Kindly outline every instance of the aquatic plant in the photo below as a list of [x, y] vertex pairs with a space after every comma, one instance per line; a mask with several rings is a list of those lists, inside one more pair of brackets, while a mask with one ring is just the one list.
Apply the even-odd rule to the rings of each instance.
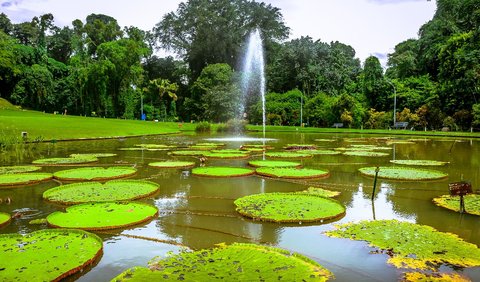
[[349, 156], [353, 156], [370, 157], [380, 157], [389, 156], [389, 153], [380, 152], [370, 151], [348, 151], [342, 154]]
[[296, 162], [285, 161], [267, 160], [253, 160], [255, 161], [251, 161], [248, 163], [250, 166], [257, 167], [297, 167], [295, 168], [301, 167], [301, 164]]
[[192, 175], [200, 176], [217, 177], [237, 177], [253, 175], [255, 171], [247, 168], [235, 167], [200, 167], [192, 169]]
[[404, 278], [402, 281], [407, 282], [442, 282], [470, 282], [471, 280], [465, 277], [460, 275], [457, 273], [441, 273], [427, 274], [419, 272], [409, 272], [405, 273]]
[[467, 267], [480, 266], [480, 250], [476, 245], [466, 242], [454, 234], [440, 232], [429, 226], [421, 225], [393, 220], [377, 220], [375, 221], [363, 221], [356, 223], [349, 223], [337, 226], [336, 230], [325, 232], [328, 236], [369, 242], [371, 246], [386, 252], [390, 257], [388, 262], [399, 268], [426, 269], [436, 270], [445, 263], [457, 267]]
[[335, 139], [325, 139], [319, 138], [321, 139], [314, 139], [314, 141], [319, 142], [333, 142], [337, 140]]
[[147, 164], [152, 167], [163, 168], [190, 168], [195, 166], [195, 162], [181, 161], [164, 161], [160, 162], [154, 162]]
[[212, 152], [207, 152], [202, 155], [205, 157], [215, 159], [242, 159], [249, 158], [249, 154], [244, 152], [228, 153], [229, 152], [223, 153], [219, 153], [221, 152], [216, 153]]
[[57, 211], [47, 216], [48, 225], [53, 227], [70, 228], [89, 230], [100, 230], [120, 228], [145, 222], [150, 220], [158, 214], [157, 207], [146, 204], [130, 202], [126, 203], [114, 202], [95, 202], [76, 205], [66, 208], [65, 212]]
[[27, 185], [31, 184], [40, 183], [38, 182], [49, 180], [53, 178], [53, 175], [50, 173], [17, 173], [15, 174], [4, 174], [0, 175], [0, 187], [7, 186]]
[[443, 166], [449, 163], [449, 162], [440, 161], [432, 160], [406, 160], [408, 159], [402, 160], [397, 160], [390, 160], [391, 163], [403, 165], [423, 166]]
[[[440, 171], [414, 168], [402, 167], [379, 167], [379, 171], [378, 176], [380, 178], [398, 180], [433, 180], [445, 178], [449, 175]], [[365, 167], [358, 169], [360, 173], [367, 176], [374, 176], [376, 167]]]
[[276, 222], [313, 222], [336, 218], [345, 214], [345, 208], [338, 202], [334, 200], [307, 193], [265, 193], [251, 195], [240, 198], [234, 201], [236, 207], [236, 211], [245, 216], [257, 220]]
[[416, 143], [411, 141], [405, 140], [390, 140], [385, 143], [388, 145], [396, 144], [405, 145], [411, 145]]
[[177, 156], [203, 156], [204, 153], [205, 155], [205, 151], [195, 150], [186, 150], [182, 151], [173, 151], [169, 153], [170, 155]]
[[139, 180], [113, 180], [107, 182], [104, 184], [97, 182], [88, 182], [76, 183], [55, 187], [48, 190], [43, 193], [43, 199], [52, 202], [69, 205], [90, 202], [117, 201], [121, 201], [132, 200], [146, 197], [159, 191], [159, 185], [155, 182]]
[[269, 177], [301, 179], [306, 178], [321, 178], [329, 176], [329, 171], [327, 170], [312, 169], [302, 168], [296, 168], [274, 167], [261, 167], [256, 169], [256, 173], [260, 175]]
[[266, 157], [275, 158], [289, 158], [294, 159], [309, 158], [313, 156], [312, 154], [295, 152], [266, 152], [265, 155]]
[[55, 158], [47, 158], [35, 160], [31, 163], [38, 165], [73, 165], [80, 164], [97, 162], [98, 158], [94, 156], [77, 156], [77, 157]]
[[135, 144], [134, 146], [148, 149], [165, 150], [169, 150], [175, 148], [177, 148], [178, 147], [174, 145], [156, 144]]
[[[438, 197], [434, 198], [433, 201], [436, 205], [456, 212], [460, 212], [460, 197], [458, 196], [445, 195]], [[476, 215], [480, 215], [480, 195], [476, 194], [470, 194], [464, 196], [464, 200], [465, 212], [471, 214]]]
[[37, 171], [41, 169], [41, 167], [37, 166], [2, 166], [4, 167], [0, 167], [0, 174], [8, 174], [21, 173], [32, 172]]
[[11, 218], [10, 214], [5, 213], [1, 212], [0, 213], [0, 227], [2, 227], [10, 223]]
[[51, 229], [34, 231], [26, 235], [14, 234], [0, 234], [0, 276], [2, 281], [58, 281], [70, 275], [83, 270], [87, 266], [93, 263], [102, 253], [103, 244], [101, 239], [94, 234], [79, 230]]
[[391, 150], [394, 148], [390, 147], [381, 146], [366, 144], [353, 144], [349, 146], [351, 147], [346, 149], [348, 150], [349, 148], [350, 150], [354, 149], [367, 150]]
[[274, 147], [269, 145], [259, 144], [245, 144], [240, 146], [240, 150], [257, 149], [267, 150], [270, 149], [274, 149]]
[[337, 155], [342, 154], [341, 152], [333, 150], [319, 149], [315, 149], [317, 150], [298, 150], [295, 152], [300, 153], [304, 153], [314, 155]]
[[157, 281], [161, 280], [176, 281], [180, 280], [189, 281], [210, 281], [214, 280], [237, 281], [324, 281], [334, 277], [332, 273], [316, 262], [299, 254], [272, 247], [250, 244], [235, 243], [231, 245], [219, 244], [216, 248], [200, 250], [195, 252], [184, 252], [161, 259], [150, 263], [150, 268], [140, 267], [131, 268], [113, 279], [114, 282], [129, 281]]
[[106, 180], [125, 177], [130, 176], [136, 173], [136, 169], [131, 167], [122, 167], [88, 167], [72, 169], [59, 171], [54, 173], [54, 177], [61, 180], [73, 181], [76, 180]]
[[284, 148], [284, 149], [289, 150], [314, 150], [318, 147], [316, 145], [312, 144], [287, 144]]
[[117, 154], [113, 153], [79, 153], [75, 153], [77, 154], [72, 154], [68, 157], [78, 158], [79, 157], [92, 157], [99, 158], [110, 157], [117, 156]]
[[306, 190], [298, 192], [300, 193], [304, 193], [311, 194], [319, 196], [328, 198], [332, 198], [337, 196], [341, 194], [341, 192], [336, 191], [332, 191], [321, 188], [315, 187], [310, 187]]

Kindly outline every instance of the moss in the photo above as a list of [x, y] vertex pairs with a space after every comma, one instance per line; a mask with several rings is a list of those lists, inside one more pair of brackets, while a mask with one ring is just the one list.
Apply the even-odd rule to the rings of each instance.
[[336, 218], [345, 214], [345, 207], [336, 201], [315, 195], [304, 193], [265, 193], [246, 196], [235, 200], [236, 211], [245, 216], [257, 220], [277, 222], [312, 222]]
[[371, 246], [386, 251], [391, 256], [388, 262], [399, 268], [426, 269], [437, 270], [442, 264], [448, 264], [458, 267], [467, 267], [480, 266], [480, 249], [475, 245], [464, 241], [454, 234], [440, 232], [431, 227], [393, 220], [379, 220], [375, 221], [362, 221], [358, 223], [350, 223], [338, 226], [337, 230], [327, 232], [326, 234], [333, 237], [346, 238], [354, 240], [360, 240], [369, 242]]
[[4, 167], [0, 167], [0, 175], [3, 174], [7, 174], [22, 173], [38, 171], [42, 168], [38, 166], [2, 166]]
[[[443, 207], [456, 212], [460, 212], [460, 198], [461, 197], [457, 196], [444, 195], [433, 199], [433, 202], [438, 206]], [[476, 194], [471, 194], [464, 196], [464, 200], [465, 212], [474, 215], [480, 215], [480, 195]]]
[[[380, 178], [398, 180], [433, 180], [445, 178], [449, 175], [440, 171], [414, 168], [398, 167], [379, 167], [379, 171], [378, 176]], [[370, 176], [374, 177], [376, 167], [365, 167], [359, 169], [359, 172], [364, 175]]]
[[277, 248], [251, 244], [244, 244], [237, 243], [228, 246], [221, 244], [217, 248], [201, 250], [194, 252], [185, 252], [150, 263], [150, 268], [138, 267], [130, 269], [111, 280], [116, 282], [125, 281], [176, 281], [180, 280], [189, 281], [212, 281], [216, 280], [233, 281], [324, 281], [334, 277], [332, 273], [319, 264], [300, 255], [294, 254]]
[[0, 213], [0, 227], [2, 227], [10, 223], [11, 218], [10, 214], [5, 213], [1, 212]]
[[174, 151], [170, 152], [170, 155], [177, 156], [203, 156], [205, 153], [205, 151], [191, 150], [186, 150], [184, 151]]
[[24, 236], [17, 234], [6, 234], [0, 235], [0, 265], [2, 281], [58, 281], [72, 274], [83, 270], [85, 266], [93, 263], [102, 254], [102, 240], [96, 235], [80, 230], [66, 230], [62, 229], [54, 230], [49, 229], [32, 232]]
[[419, 272], [407, 272], [409, 273], [405, 273], [404, 278], [402, 281], [407, 282], [470, 282], [471, 280], [458, 274], [459, 273], [443, 273], [427, 274]]
[[65, 212], [55, 212], [47, 216], [47, 221], [49, 225], [54, 227], [71, 228], [89, 230], [101, 230], [119, 228], [129, 226], [148, 221], [157, 215], [158, 211], [156, 207], [141, 203], [132, 203], [99, 202], [97, 203], [87, 203], [68, 207]]
[[136, 169], [129, 167], [122, 167], [109, 167], [105, 168], [101, 167], [89, 167], [73, 169], [59, 171], [54, 173], [54, 177], [61, 180], [105, 180], [117, 178], [126, 177], [132, 175], [136, 173]]
[[90, 157], [101, 158], [117, 156], [117, 154], [113, 153], [83, 153], [81, 154], [71, 154], [70, 157], [74, 158], [85, 157], [89, 158]]
[[351, 156], [370, 157], [380, 157], [389, 156], [389, 153], [380, 152], [368, 151], [348, 151], [344, 153], [344, 155]]
[[264, 154], [266, 155], [265, 156], [272, 158], [287, 158], [294, 159], [309, 158], [313, 156], [313, 155], [307, 153], [289, 152], [268, 152]]
[[217, 159], [241, 159], [248, 158], [249, 156], [249, 154], [244, 152], [230, 153], [221, 153], [207, 152], [202, 155], [208, 158]]
[[136, 180], [113, 180], [104, 184], [97, 182], [86, 182], [64, 185], [47, 190], [43, 194], [43, 199], [53, 202], [70, 205], [75, 204], [89, 202], [120, 201], [133, 200], [149, 196], [159, 191], [159, 185], [156, 183], [148, 181]]
[[335, 197], [341, 194], [340, 192], [336, 191], [332, 191], [321, 188], [313, 187], [309, 187], [308, 189], [300, 192], [298, 193], [304, 193], [311, 194], [323, 197], [330, 198]]
[[34, 184], [43, 181], [49, 180], [53, 178], [53, 175], [50, 173], [18, 173], [16, 174], [6, 174], [0, 175], [0, 187], [5, 186], [12, 186], [23, 185]]
[[296, 167], [296, 168], [301, 166], [301, 164], [296, 162], [283, 161], [267, 160], [254, 160], [256, 161], [251, 161], [248, 163], [250, 166], [257, 167]]
[[236, 177], [253, 175], [256, 172], [252, 170], [247, 168], [235, 167], [198, 167], [200, 168], [196, 168], [192, 169], [192, 175], [200, 176], [217, 177]]
[[51, 158], [39, 159], [32, 162], [33, 164], [42, 165], [72, 165], [90, 163], [97, 162], [98, 158], [94, 156], [78, 156], [78, 157], [56, 158]]
[[390, 160], [391, 163], [403, 165], [423, 166], [443, 166], [449, 163], [449, 162], [438, 161], [434, 160]]
[[160, 162], [156, 162], [150, 163], [148, 165], [152, 167], [163, 168], [190, 168], [195, 166], [195, 162], [179, 161], [164, 161]]
[[262, 167], [256, 169], [256, 173], [263, 176], [283, 178], [320, 178], [329, 176], [329, 171], [327, 170], [310, 169], [302, 168], [293, 168], [271, 167]]

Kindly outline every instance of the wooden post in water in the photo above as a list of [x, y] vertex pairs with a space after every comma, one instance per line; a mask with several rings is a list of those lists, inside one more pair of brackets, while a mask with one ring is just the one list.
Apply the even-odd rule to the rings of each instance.
[[378, 165], [375, 170], [375, 175], [374, 179], [373, 188], [371, 200], [373, 201], [374, 199], [376, 187], [377, 180], [379, 169]]

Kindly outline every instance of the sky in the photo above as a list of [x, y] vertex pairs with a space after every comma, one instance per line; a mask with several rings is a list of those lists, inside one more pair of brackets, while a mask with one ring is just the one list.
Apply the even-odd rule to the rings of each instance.
[[[298, 38], [302, 36], [309, 36], [315, 40], [319, 39], [324, 42], [338, 41], [352, 46], [356, 51], [357, 57], [363, 61], [370, 55], [377, 56], [385, 66], [387, 54], [393, 52], [395, 45], [410, 38], [417, 38], [418, 29], [433, 17], [436, 7], [435, 1], [423, 0], [262, 0], [276, 7], [280, 8], [286, 25], [291, 28], [290, 39]], [[0, 0], [0, 11], [6, 14], [13, 23], [29, 21], [34, 17], [47, 13], [53, 13], [56, 25], [62, 27], [68, 25], [75, 19], [79, 19], [85, 22], [86, 17], [92, 13], [109, 15], [117, 19], [120, 26], [135, 26], [144, 30], [150, 30], [161, 20], [164, 14], [176, 10], [179, 4], [185, 0], [79, 0]]]

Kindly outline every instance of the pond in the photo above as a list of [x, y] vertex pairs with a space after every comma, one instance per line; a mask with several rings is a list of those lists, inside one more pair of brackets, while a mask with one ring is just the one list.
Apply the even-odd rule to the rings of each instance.
[[[96, 166], [134, 166], [138, 171], [131, 179], [144, 179], [160, 184], [160, 192], [148, 198], [139, 201], [155, 205], [159, 211], [158, 217], [151, 221], [131, 227], [96, 232], [104, 241], [104, 252], [98, 263], [89, 269], [68, 279], [82, 281], [108, 281], [132, 266], [145, 266], [149, 260], [156, 256], [165, 256], [169, 251], [178, 252], [184, 246], [195, 250], [214, 247], [217, 243], [253, 243], [271, 245], [302, 254], [318, 262], [333, 272], [338, 281], [393, 281], [402, 278], [402, 271], [387, 263], [388, 254], [372, 254], [373, 249], [366, 242], [327, 237], [324, 232], [335, 228], [335, 224], [363, 220], [395, 219], [431, 226], [442, 232], [450, 232], [469, 242], [480, 246], [480, 225], [478, 216], [458, 213], [433, 205], [432, 198], [449, 193], [447, 184], [463, 180], [470, 181], [474, 190], [480, 189], [480, 139], [416, 138], [407, 142], [393, 142], [384, 136], [364, 135], [285, 133], [267, 133], [267, 137], [273, 139], [266, 144], [276, 148], [268, 151], [282, 151], [287, 144], [315, 144], [320, 149], [329, 149], [359, 145], [373, 145], [389, 148], [381, 150], [388, 156], [320, 155], [295, 160], [307, 168], [330, 170], [328, 178], [305, 180], [282, 180], [252, 176], [229, 178], [210, 178], [191, 175], [191, 168], [169, 169], [148, 166], [149, 163], [165, 160], [193, 161], [199, 166], [199, 157], [171, 156], [168, 150], [118, 150], [141, 144], [189, 145], [199, 143], [212, 142], [205, 139], [224, 136], [188, 135], [154, 136], [91, 141], [76, 141], [38, 144], [36, 149], [19, 163], [12, 159], [2, 165], [29, 164], [38, 158], [65, 157], [77, 153], [115, 153], [117, 156], [100, 158]], [[312, 186], [342, 192], [336, 199], [346, 207], [346, 214], [338, 219], [325, 222], [300, 224], [260, 222], [243, 217], [236, 212], [233, 201], [241, 197], [257, 193], [302, 191]], [[43, 191], [59, 185], [59, 181], [50, 180], [39, 184], [0, 189], [0, 199], [10, 198], [12, 202], [0, 204], [0, 211], [12, 214], [19, 212], [22, 216], [13, 220], [9, 225], [0, 229], [0, 234], [11, 233], [25, 234], [35, 230], [48, 228], [44, 225], [30, 225], [29, 220], [43, 218], [62, 207], [42, 200]], [[358, 168], [376, 166], [393, 166], [390, 160], [433, 160], [450, 162], [446, 165], [432, 168], [448, 174], [448, 178], [425, 181], [399, 181], [379, 178], [373, 206], [371, 199], [373, 187], [373, 178], [359, 174]], [[262, 153], [256, 152], [250, 158], [217, 160], [210, 158], [206, 161], [206, 166], [232, 166], [247, 167], [250, 160], [262, 159]], [[480, 267], [456, 270], [474, 281], [480, 281]], [[221, 149], [238, 149], [241, 145], [258, 143], [247, 141], [222, 141], [226, 145]], [[72, 167], [44, 166], [40, 172], [54, 172]], [[395, 137], [395, 141], [406, 141], [410, 137]], [[441, 271], [451, 271], [445, 265]], [[248, 137], [261, 137], [252, 133]]]

